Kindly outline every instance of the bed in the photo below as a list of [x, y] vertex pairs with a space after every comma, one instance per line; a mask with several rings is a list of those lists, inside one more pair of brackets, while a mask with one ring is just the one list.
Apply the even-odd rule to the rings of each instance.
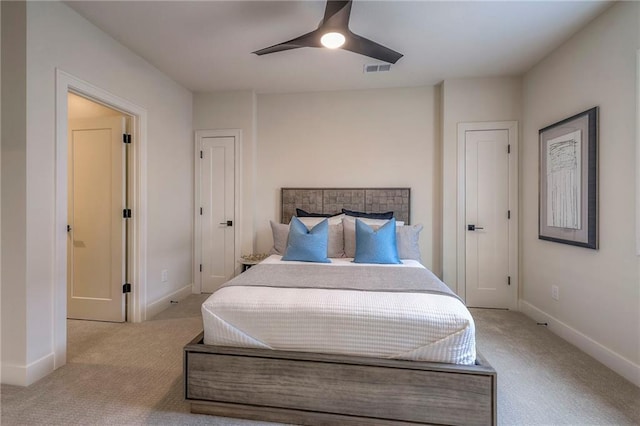
[[[496, 372], [475, 350], [474, 321], [463, 303], [416, 259], [403, 259], [401, 264], [391, 265], [354, 264], [352, 257], [332, 258], [330, 263], [283, 261], [282, 254], [275, 254], [234, 279], [207, 299], [202, 308], [205, 330], [184, 348], [185, 393], [194, 413], [298, 424], [388, 425], [393, 424], [496, 424]], [[371, 201], [371, 189], [345, 189], [346, 195], [335, 189], [326, 189], [330, 202], [323, 195], [324, 189], [294, 189], [282, 191], [282, 221], [287, 221], [297, 208], [284, 205], [301, 206], [311, 211], [334, 214], [343, 208], [335, 203], [370, 211], [400, 210], [409, 205], [409, 188], [383, 188], [382, 203], [375, 207], [364, 207], [367, 190]], [[402, 219], [408, 225], [410, 219], [408, 206]], [[345, 224], [344, 242], [348, 238]], [[353, 204], [354, 199], [364, 204]]]

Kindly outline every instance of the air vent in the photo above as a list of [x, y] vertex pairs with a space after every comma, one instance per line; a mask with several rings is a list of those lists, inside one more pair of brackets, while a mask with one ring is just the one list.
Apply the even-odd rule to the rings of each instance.
[[365, 64], [363, 72], [365, 73], [386, 72], [390, 71], [391, 67], [391, 64]]

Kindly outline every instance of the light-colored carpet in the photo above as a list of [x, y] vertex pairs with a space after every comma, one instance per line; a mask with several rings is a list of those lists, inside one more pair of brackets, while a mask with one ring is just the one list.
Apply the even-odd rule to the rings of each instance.
[[[28, 388], [1, 385], [2, 408], [0, 420], [3, 425], [134, 425], [138, 424], [187, 425], [267, 425], [263, 423], [191, 414], [185, 401], [182, 373], [182, 347], [202, 329], [199, 307], [206, 295], [194, 295], [172, 306], [154, 319], [141, 324], [118, 324], [82, 321], [69, 321], [68, 364]], [[477, 324], [479, 349], [498, 372], [498, 423], [504, 425], [596, 425], [640, 425], [640, 389], [519, 313], [506, 311], [471, 309]]]
[[484, 309], [470, 309], [476, 322], [477, 332], [477, 347], [498, 373], [498, 423], [506, 425], [640, 425], [640, 389], [600, 363], [519, 312]]

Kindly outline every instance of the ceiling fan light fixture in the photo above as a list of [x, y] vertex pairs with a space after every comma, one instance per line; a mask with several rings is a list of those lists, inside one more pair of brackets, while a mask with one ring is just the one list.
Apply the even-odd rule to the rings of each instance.
[[321, 37], [321, 44], [325, 47], [331, 49], [335, 49], [340, 47], [344, 44], [346, 40], [344, 35], [338, 32], [328, 32]]
[[335, 49], [339, 48], [394, 65], [404, 55], [350, 31], [349, 26], [350, 13], [353, 0], [327, 0], [326, 3], [324, 16], [318, 28], [314, 30], [290, 40], [252, 52], [258, 56], [306, 47]]

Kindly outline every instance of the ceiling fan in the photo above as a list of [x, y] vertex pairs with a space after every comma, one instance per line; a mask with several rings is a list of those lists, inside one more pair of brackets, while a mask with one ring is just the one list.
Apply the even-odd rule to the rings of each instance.
[[254, 54], [261, 55], [305, 47], [326, 47], [332, 49], [340, 48], [376, 59], [394, 64], [404, 55], [356, 34], [349, 30], [349, 22], [352, 0], [344, 1], [327, 0], [324, 17], [317, 29], [288, 41], [255, 51]]

